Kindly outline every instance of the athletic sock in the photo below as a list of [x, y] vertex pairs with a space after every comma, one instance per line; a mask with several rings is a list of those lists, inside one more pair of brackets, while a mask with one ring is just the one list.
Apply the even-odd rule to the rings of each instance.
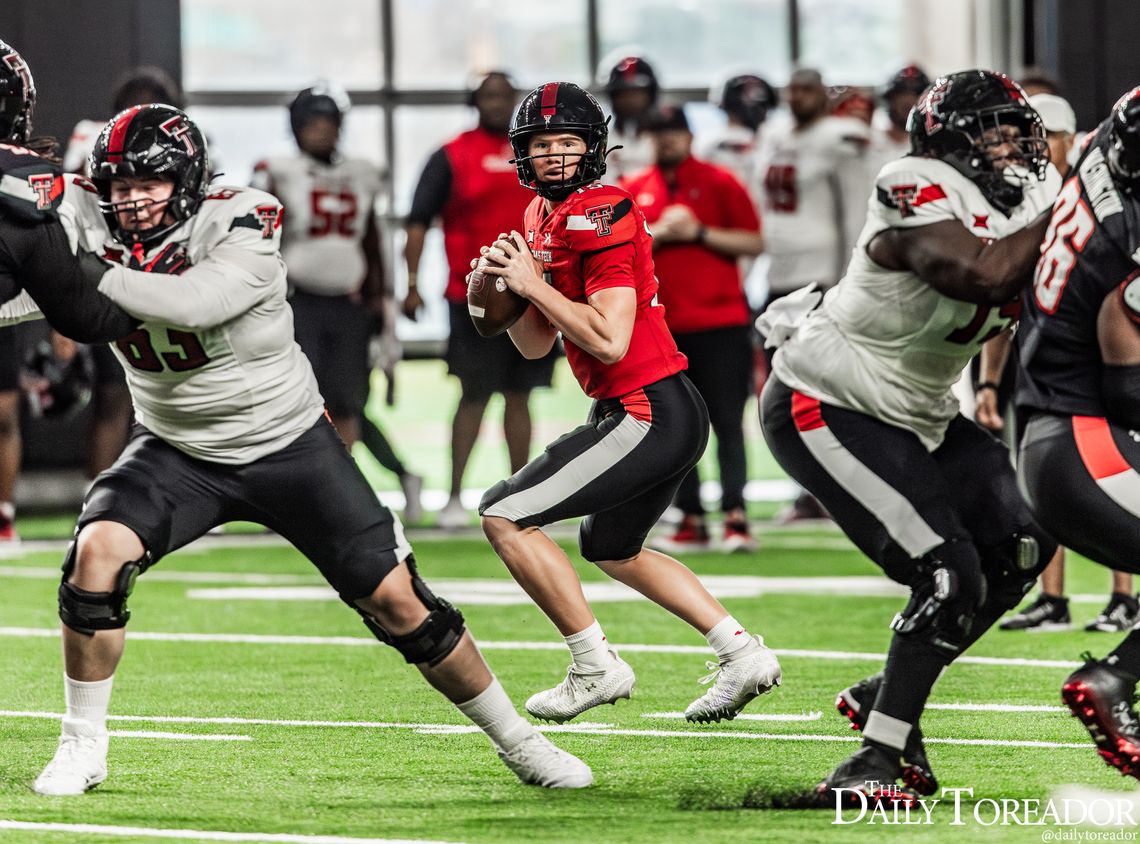
[[81, 681], [73, 680], [65, 674], [66, 717], [90, 722], [99, 730], [105, 729], [106, 719], [113, 683], [113, 675], [101, 681]]
[[533, 726], [518, 714], [497, 678], [492, 678], [490, 685], [481, 693], [467, 702], [456, 704], [457, 708], [483, 731], [496, 747], [504, 751], [510, 751], [535, 731]]
[[1109, 655], [1104, 662], [1120, 674], [1124, 675], [1133, 680], [1140, 678], [1140, 629], [1134, 627], [1122, 642]]
[[563, 638], [573, 657], [574, 664], [586, 673], [597, 673], [604, 672], [608, 667], [608, 642], [597, 620], [593, 624], [583, 630]]
[[708, 642], [715, 652], [719, 661], [723, 662], [731, 659], [747, 648], [752, 644], [753, 639], [739, 622], [729, 614], [719, 622], [705, 634]]
[[869, 742], [900, 751], [904, 749], [911, 729], [919, 720], [932, 688], [946, 665], [945, 657], [928, 643], [896, 634], [893, 638], [887, 659], [882, 683], [863, 732], [864, 738]]

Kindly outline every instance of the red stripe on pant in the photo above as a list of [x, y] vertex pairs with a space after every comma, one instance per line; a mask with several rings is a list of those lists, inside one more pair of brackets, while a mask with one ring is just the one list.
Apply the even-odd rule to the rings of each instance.
[[644, 421], [648, 423], [652, 423], [652, 408], [650, 402], [643, 389], [639, 389], [621, 397], [621, 404], [627, 413], [637, 419]]
[[1100, 480], [1130, 470], [1131, 466], [1121, 453], [1112, 437], [1110, 426], [1104, 417], [1074, 416], [1072, 422], [1074, 437], [1078, 451], [1085, 466], [1094, 480]]
[[793, 390], [791, 406], [793, 419], [798, 431], [803, 432], [817, 429], [827, 426], [822, 417], [821, 406], [819, 400]]

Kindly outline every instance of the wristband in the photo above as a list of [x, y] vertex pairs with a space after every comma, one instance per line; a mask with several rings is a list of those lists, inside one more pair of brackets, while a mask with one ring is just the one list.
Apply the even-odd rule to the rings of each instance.
[[407, 288], [409, 291], [416, 290], [418, 277], [417, 273], [408, 273], [407, 278]]
[[986, 389], [991, 389], [996, 392], [1000, 392], [1000, 386], [998, 383], [991, 381], [984, 381], [977, 384], [976, 393]]
[[705, 245], [707, 238], [707, 228], [702, 225], [698, 229], [695, 239], [695, 243], [702, 245]]

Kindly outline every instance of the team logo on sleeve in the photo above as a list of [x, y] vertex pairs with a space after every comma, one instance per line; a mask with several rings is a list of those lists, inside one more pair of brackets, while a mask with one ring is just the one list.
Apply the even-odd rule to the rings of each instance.
[[36, 197], [36, 208], [41, 211], [53, 207], [53, 201], [62, 191], [62, 180], [51, 174], [36, 174], [28, 177], [28, 182]]
[[610, 235], [612, 230], [611, 227], [614, 215], [612, 203], [606, 205], [589, 208], [585, 211], [585, 215], [595, 228], [598, 237], [604, 237]]
[[901, 217], [909, 217], [914, 216], [914, 202], [917, 192], [917, 185], [913, 184], [905, 185], [892, 185], [890, 191], [891, 205], [897, 209]]
[[160, 124], [160, 129], [167, 135], [183, 144], [189, 156], [193, 156], [198, 152], [191, 136], [192, 128], [181, 115], [176, 115]]
[[256, 214], [259, 221], [263, 239], [271, 239], [275, 230], [280, 226], [282, 209], [276, 205], [265, 205], [256, 207]]

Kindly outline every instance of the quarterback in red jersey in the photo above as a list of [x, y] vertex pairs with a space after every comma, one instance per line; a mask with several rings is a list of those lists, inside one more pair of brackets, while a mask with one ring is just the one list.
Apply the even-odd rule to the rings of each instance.
[[533, 716], [562, 723], [594, 706], [630, 696], [635, 680], [633, 670], [608, 643], [586, 600], [570, 560], [540, 527], [567, 518], [582, 517], [578, 543], [584, 558], [678, 616], [705, 635], [718, 658], [715, 684], [685, 711], [689, 721], [733, 719], [746, 703], [780, 683], [780, 665], [759, 636], [750, 636], [684, 565], [643, 545], [648, 533], [672, 500], [680, 481], [703, 453], [710, 425], [704, 403], [682, 371], [687, 366], [664, 321], [644, 215], [626, 190], [597, 182], [605, 170], [607, 126], [600, 106], [589, 93], [570, 83], [548, 83], [528, 94], [514, 116], [510, 133], [520, 183], [538, 194], [524, 215], [525, 235], [515, 230], [481, 250], [490, 262], [484, 272], [497, 276], [532, 305], [508, 332], [523, 356], [545, 356], [561, 332], [571, 369], [587, 395], [595, 400], [587, 423], [554, 441], [543, 454], [486, 493], [479, 508], [485, 532], [510, 572], [562, 633], [574, 659], [563, 683], [530, 697], [525, 707]]

